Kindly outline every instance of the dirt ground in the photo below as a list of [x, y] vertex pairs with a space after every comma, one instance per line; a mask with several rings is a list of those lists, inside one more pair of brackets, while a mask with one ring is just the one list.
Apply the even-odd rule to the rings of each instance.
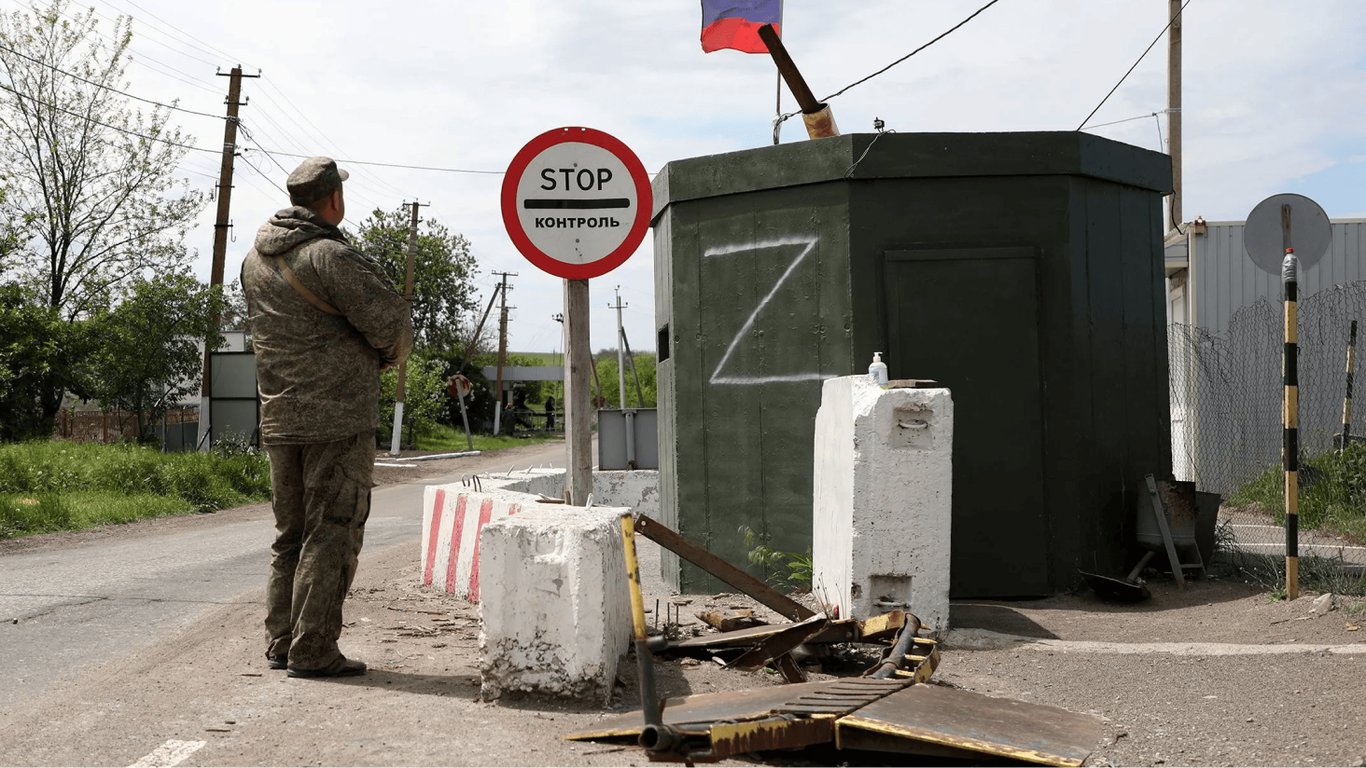
[[[260, 594], [220, 608], [195, 629], [46, 700], [41, 710], [29, 713], [33, 723], [61, 721], [73, 734], [110, 745], [108, 755], [140, 755], [171, 733], [212, 742], [184, 765], [646, 765], [648, 758], [634, 747], [564, 741], [563, 736], [639, 708], [635, 662], [624, 658], [611, 703], [522, 699], [488, 702], [479, 699], [478, 607], [419, 586], [418, 547], [401, 545], [366, 552], [347, 609], [342, 649], [372, 667], [364, 677], [333, 681], [293, 680], [265, 667], [259, 643]], [[1097, 715], [1106, 719], [1088, 765], [1366, 765], [1366, 608], [1360, 600], [1341, 600], [1326, 615], [1311, 614], [1312, 593], [1286, 603], [1229, 575], [1193, 582], [1185, 591], [1157, 580], [1150, 603], [1114, 607], [1085, 592], [1038, 601], [957, 603], [934, 683]], [[672, 696], [780, 685], [776, 674], [735, 672], [706, 662], [668, 661], [655, 666], [661, 694]], [[648, 541], [641, 546], [647, 604], [657, 624], [655, 603], [676, 605], [686, 630], [703, 628], [693, 614], [706, 608], [752, 607], [773, 622], [778, 618], [739, 594], [675, 595], [658, 578], [657, 551]], [[434, 462], [378, 475], [385, 482], [415, 482], [448, 469]], [[781, 764], [819, 764], [850, 759], [838, 753], [778, 755]], [[882, 754], [874, 763], [896, 764], [900, 757]]]
[[[1167, 583], [1153, 584], [1154, 600], [1139, 606], [1115, 607], [1084, 594], [1028, 602], [955, 604], [945, 652], [934, 682], [987, 694], [1096, 714], [1107, 720], [1088, 765], [1366, 765], [1366, 663], [1366, 604], [1346, 600], [1325, 615], [1310, 615], [1315, 594], [1284, 602], [1230, 578], [1195, 582], [1184, 592]], [[351, 714], [355, 723], [366, 722], [365, 711], [387, 724], [387, 748], [369, 754], [345, 751], [346, 763], [398, 764], [644, 765], [645, 755], [633, 748], [562, 741], [562, 734], [591, 727], [605, 716], [639, 708], [633, 659], [622, 660], [617, 694], [610, 705], [522, 700], [491, 703], [478, 700], [478, 608], [419, 587], [416, 557], [407, 552], [375, 562], [349, 604], [345, 645], [377, 670], [361, 682], [334, 684], [359, 688], [373, 705]], [[671, 696], [779, 685], [775, 674], [734, 672], [705, 662], [667, 661], [656, 664], [661, 694]], [[751, 607], [774, 622], [779, 619], [740, 594], [671, 596], [648, 569], [646, 606], [675, 602], [685, 630], [703, 629], [693, 613], [708, 608]], [[282, 741], [271, 756], [283, 763], [330, 762], [328, 728], [317, 743]], [[309, 688], [267, 677], [244, 678], [246, 686], [284, 686], [295, 709], [329, 684]], [[257, 666], [253, 643], [232, 659]], [[802, 755], [782, 755], [781, 764], [803, 763]], [[658, 554], [641, 547], [647, 570]], [[873, 762], [897, 762], [885, 754]]]

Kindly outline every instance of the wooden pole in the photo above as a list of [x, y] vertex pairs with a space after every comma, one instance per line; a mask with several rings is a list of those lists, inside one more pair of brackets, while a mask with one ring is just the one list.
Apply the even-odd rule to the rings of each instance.
[[492, 274], [500, 275], [502, 279], [499, 291], [500, 301], [499, 338], [498, 355], [496, 365], [496, 397], [494, 417], [494, 436], [501, 433], [501, 418], [504, 405], [504, 391], [503, 373], [506, 357], [507, 323], [508, 319], [507, 292], [508, 288], [507, 281], [508, 277], [517, 275], [516, 273], [496, 272]]
[[[803, 77], [783, 45], [778, 34], [772, 25], [765, 25], [759, 28], [758, 34], [767, 47], [781, 77], [788, 85], [800, 107], [809, 138], [814, 139], [826, 137], [838, 136], [839, 132], [828, 104], [817, 101]], [[775, 144], [777, 139], [775, 127]]]
[[[211, 262], [210, 287], [221, 287], [223, 283], [230, 217], [237, 130], [239, 122], [239, 111], [242, 79], [259, 77], [259, 75], [243, 75], [240, 65], [232, 68], [229, 73], [217, 73], [230, 79], [226, 103], [227, 109], [217, 197], [217, 206]], [[211, 441], [206, 439], [212, 429], [211, 420], [212, 377], [211, 364], [213, 341], [217, 338], [219, 319], [215, 312], [210, 332], [205, 340], [201, 387], [201, 400], [199, 424], [199, 448], [207, 450]]]
[[1350, 326], [1346, 365], [1346, 384], [1343, 408], [1343, 423], [1339, 451], [1345, 451], [1350, 440], [1355, 361], [1355, 351], [1357, 339], [1357, 320], [1352, 320]]
[[[404, 205], [410, 206], [410, 220], [407, 246], [404, 297], [411, 305], [413, 295], [415, 266], [418, 237], [419, 209], [423, 204], [415, 201]], [[396, 375], [395, 400], [390, 452], [394, 456], [399, 456], [401, 445], [401, 433], [406, 395], [406, 358], [399, 363]]]
[[593, 409], [590, 385], [593, 363], [590, 347], [589, 320], [589, 284], [587, 280], [565, 280], [565, 325], [568, 364], [565, 373], [564, 397], [567, 462], [565, 497], [569, 504], [584, 505], [593, 489], [591, 430]]
[[1285, 477], [1286, 585], [1287, 599], [1296, 600], [1299, 592], [1298, 575], [1298, 417], [1297, 273], [1298, 264], [1292, 248], [1287, 247], [1282, 269], [1284, 293], [1284, 313], [1285, 335], [1283, 358], [1284, 401], [1283, 426], [1283, 465]]
[[1182, 225], [1182, 32], [1183, 20], [1181, 16], [1182, 0], [1169, 0], [1169, 14], [1170, 18], [1168, 60], [1168, 127], [1169, 153], [1172, 162], [1173, 184], [1170, 207], [1170, 223], [1168, 231]]

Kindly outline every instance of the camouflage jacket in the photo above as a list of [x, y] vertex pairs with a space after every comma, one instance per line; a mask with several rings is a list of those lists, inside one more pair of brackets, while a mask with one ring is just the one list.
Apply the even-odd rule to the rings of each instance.
[[[413, 343], [409, 304], [395, 291], [379, 265], [354, 250], [338, 230], [304, 207], [290, 207], [276, 213], [260, 230], [242, 265], [241, 283], [247, 304], [247, 323], [256, 356], [258, 386], [261, 403], [261, 434], [264, 444], [329, 442], [378, 427], [379, 370], [405, 359]], [[333, 316], [318, 309], [293, 288], [279, 269], [283, 260], [304, 287], [341, 313]]]

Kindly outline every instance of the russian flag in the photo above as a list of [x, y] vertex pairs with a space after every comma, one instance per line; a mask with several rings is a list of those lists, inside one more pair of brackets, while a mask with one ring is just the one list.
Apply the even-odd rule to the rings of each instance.
[[759, 28], [769, 23], [781, 34], [782, 0], [701, 0], [702, 18], [701, 46], [705, 53], [723, 49], [733, 49], [748, 53], [768, 53], [768, 49], [758, 35]]

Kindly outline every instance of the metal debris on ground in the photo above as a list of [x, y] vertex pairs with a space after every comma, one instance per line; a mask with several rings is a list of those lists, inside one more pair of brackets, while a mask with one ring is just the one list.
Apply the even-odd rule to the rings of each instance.
[[[841, 750], [862, 750], [979, 761], [983, 756], [1034, 763], [1080, 766], [1100, 739], [1102, 718], [1047, 706], [990, 697], [929, 683], [941, 659], [939, 644], [913, 613], [897, 609], [865, 620], [830, 620], [764, 585], [760, 588], [735, 573], [735, 568], [645, 516], [627, 516], [621, 518], [630, 587], [642, 703], [641, 712], [609, 718], [594, 729], [568, 735], [567, 739], [581, 741], [634, 740], [654, 760], [691, 762], [718, 760], [742, 754], [825, 745]], [[637, 531], [690, 560], [791, 620], [784, 624], [755, 626], [676, 640], [678, 626], [666, 624], [661, 634], [648, 637], [633, 538]], [[750, 670], [772, 665], [789, 685], [659, 700], [655, 693], [653, 657], [681, 658], [695, 664], [710, 659], [730, 668]], [[834, 645], [880, 645], [880, 658], [859, 677], [810, 682], [797, 660], [827, 657]], [[724, 625], [719, 613], [709, 625]]]
[[895, 753], [940, 759], [981, 760], [984, 756], [1033, 763], [1080, 767], [1102, 736], [1102, 718], [1049, 706], [997, 698], [908, 679], [855, 678], [670, 698], [665, 703], [659, 725], [645, 725], [639, 712], [607, 719], [595, 729], [567, 735], [567, 739], [581, 741], [635, 741], [655, 760], [695, 762], [717, 760], [748, 753], [827, 745], [839, 750]]

